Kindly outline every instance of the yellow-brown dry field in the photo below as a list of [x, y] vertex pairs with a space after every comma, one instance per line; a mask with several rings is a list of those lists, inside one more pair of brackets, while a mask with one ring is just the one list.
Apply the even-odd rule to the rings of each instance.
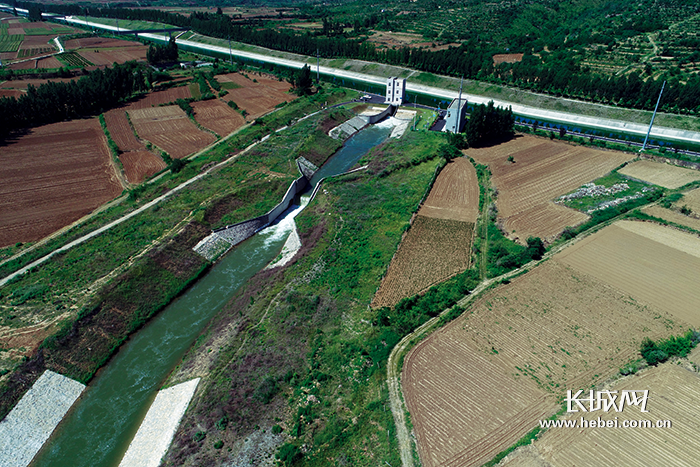
[[696, 214], [700, 214], [700, 188], [698, 188], [685, 193], [680, 201], [676, 203], [676, 207], [687, 206], [692, 212]]
[[[588, 219], [586, 215], [564, 207], [557, 208], [550, 201], [606, 174], [624, 162], [633, 159], [632, 155], [614, 151], [605, 151], [529, 136], [521, 136], [493, 147], [467, 150], [466, 153], [482, 164], [488, 165], [492, 174], [492, 183], [498, 190], [497, 205], [500, 221], [506, 226], [509, 237], [524, 244], [528, 236], [536, 236], [551, 242], [565, 227], [575, 225]], [[513, 162], [508, 161], [509, 156], [513, 156]]]
[[414, 348], [405, 359], [402, 386], [417, 438], [419, 453], [424, 466], [480, 466], [529, 432], [543, 419], [558, 409], [554, 398], [564, 396], [566, 390], [587, 388], [616, 374], [621, 366], [638, 356], [639, 345], [644, 337], [658, 339], [686, 332], [688, 325], [667, 312], [646, 305], [589, 275], [569, 267], [556, 260], [550, 260], [508, 284], [486, 294], [461, 316]]
[[477, 175], [473, 165], [465, 158], [457, 158], [450, 162], [441, 172], [424, 203], [418, 212], [421, 216], [475, 223], [478, 216], [479, 190]]
[[673, 223], [681, 225], [700, 231], [700, 219], [682, 214], [677, 211], [665, 208], [661, 206], [656, 205], [645, 208], [641, 211], [651, 216], [657, 217]]
[[[700, 398], [700, 375], [672, 363], [667, 363], [620, 381], [612, 390], [649, 390], [647, 413], [641, 413], [638, 407], [628, 407], [619, 413], [614, 411], [604, 412], [570, 414], [566, 419], [580, 420], [581, 416], [587, 419], [617, 420], [618, 428], [550, 428], [543, 436], [527, 449], [517, 452], [502, 466], [513, 467], [524, 467], [545, 465], [553, 467], [585, 466], [596, 467], [618, 466], [631, 467], [670, 466], [698, 466], [698, 451], [696, 441], [700, 436], [700, 425], [696, 422], [700, 414], [700, 408], [697, 402]], [[649, 419], [654, 426], [650, 428], [623, 428], [622, 423]], [[671, 428], [655, 427], [658, 420], [671, 422]]]
[[641, 304], [648, 304], [694, 326], [700, 326], [700, 289], [697, 282], [700, 265], [700, 240], [697, 236], [671, 228], [648, 222], [620, 221], [584, 239], [555, 256], [556, 260], [593, 277], [632, 296]]
[[644, 181], [667, 188], [673, 189], [678, 188], [694, 181], [700, 180], [700, 171], [675, 166], [668, 164], [645, 160], [641, 160], [628, 165], [620, 170], [619, 173]]
[[474, 227], [478, 214], [479, 192], [478, 181], [474, 166], [465, 158], [457, 158], [444, 167], [435, 181], [428, 196], [418, 212], [392, 260], [371, 305], [375, 308], [396, 305], [400, 300], [423, 292], [432, 286], [449, 278], [469, 268], [471, 260], [471, 250]]

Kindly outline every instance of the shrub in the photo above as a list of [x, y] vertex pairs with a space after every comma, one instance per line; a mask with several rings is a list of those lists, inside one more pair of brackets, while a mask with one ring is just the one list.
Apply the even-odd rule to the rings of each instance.
[[283, 466], [292, 466], [296, 461], [300, 460], [303, 456], [299, 447], [294, 444], [289, 443], [285, 443], [280, 449], [276, 456], [277, 458]]
[[273, 434], [278, 434], [282, 432], [283, 430], [280, 425], [274, 425], [271, 430]]
[[220, 449], [222, 448], [224, 444], [222, 440], [219, 440], [215, 442], [213, 446], [216, 449]]
[[641, 346], [640, 353], [649, 365], [656, 365], [665, 361], [674, 356], [685, 357], [700, 341], [700, 333], [696, 331], [690, 331], [683, 336], [676, 337], [672, 336], [667, 339], [655, 342], [648, 338], [645, 338]]
[[193, 440], [198, 443], [202, 441], [206, 438], [206, 432], [202, 431], [199, 431], [195, 433], [193, 437]]

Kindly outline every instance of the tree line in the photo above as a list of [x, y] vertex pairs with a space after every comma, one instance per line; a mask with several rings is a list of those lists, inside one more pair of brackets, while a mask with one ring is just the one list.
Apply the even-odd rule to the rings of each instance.
[[131, 61], [124, 64], [115, 64], [112, 68], [98, 69], [75, 81], [63, 82], [49, 82], [36, 87], [30, 84], [26, 93], [18, 98], [10, 97], [0, 98], [0, 138], [5, 138], [13, 131], [28, 127], [58, 122], [71, 119], [96, 115], [116, 106], [135, 94], [149, 90], [153, 81], [163, 77], [150, 69]]
[[[278, 50], [307, 55], [315, 55], [317, 51], [324, 58], [351, 58], [405, 66], [434, 73], [502, 83], [522, 88], [556, 95], [610, 103], [633, 108], [652, 108], [661, 86], [660, 80], [643, 80], [636, 72], [626, 76], [604, 76], [580, 67], [564, 55], [549, 64], [543, 64], [537, 56], [527, 54], [520, 63], [494, 66], [492, 57], [495, 52], [491, 47], [474, 39], [464, 42], [459, 46], [437, 51], [405, 47], [396, 49], [379, 49], [362, 38], [352, 39], [340, 34], [330, 33], [337, 30], [330, 21], [325, 24], [330, 36], [318, 36], [314, 33], [297, 34], [283, 29], [267, 29], [238, 22], [226, 15], [206, 12], [194, 12], [189, 16], [157, 10], [118, 8], [86, 8], [75, 5], [41, 5], [45, 10], [63, 14], [85, 15], [157, 22], [188, 28], [205, 35], [247, 43]], [[663, 111], [700, 111], [700, 77], [695, 77], [684, 83], [674, 76], [668, 81], [661, 107]], [[38, 4], [23, 2], [25, 8]]]

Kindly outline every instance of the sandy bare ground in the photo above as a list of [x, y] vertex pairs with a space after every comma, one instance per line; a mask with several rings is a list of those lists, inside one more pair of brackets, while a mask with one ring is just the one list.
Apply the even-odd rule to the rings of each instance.
[[700, 171], [647, 160], [641, 160], [628, 165], [619, 171], [619, 173], [660, 186], [667, 188], [675, 189], [694, 181], [700, 180]]

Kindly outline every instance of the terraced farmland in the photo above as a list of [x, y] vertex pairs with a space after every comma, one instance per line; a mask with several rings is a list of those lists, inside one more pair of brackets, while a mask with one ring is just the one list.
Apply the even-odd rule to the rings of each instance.
[[[223, 88], [229, 90], [229, 93], [222, 98], [226, 101], [234, 101], [240, 108], [245, 110], [251, 118], [256, 118], [272, 110], [276, 105], [293, 100], [295, 96], [287, 92], [292, 86], [285, 81], [280, 81], [266, 75], [258, 74], [252, 74], [247, 78], [239, 73], [232, 73], [230, 74], [216, 76], [216, 80], [220, 82]], [[233, 83], [233, 88], [226, 83]]]
[[694, 181], [700, 180], [700, 171], [684, 168], [662, 163], [645, 160], [641, 160], [628, 165], [619, 171], [622, 174], [667, 188], [675, 189]]
[[423, 292], [433, 285], [469, 268], [471, 248], [474, 224], [455, 220], [434, 218], [417, 215], [410, 229], [402, 241], [372, 302], [372, 307], [393, 306], [402, 299]]
[[646, 222], [620, 221], [584, 239], [555, 256], [557, 260], [581, 272], [595, 277], [602, 282], [632, 296], [641, 304], [647, 304], [693, 326], [700, 326], [700, 312], [697, 306], [700, 301], [700, 290], [697, 286], [697, 273], [700, 269], [700, 240], [697, 236], [653, 223]]
[[118, 181], [110, 160], [106, 139], [97, 119], [57, 123], [36, 128], [4, 147], [0, 153], [0, 177], [3, 181], [0, 192], [0, 247], [20, 242], [35, 241], [76, 220], [122, 192], [122, 187]]
[[215, 99], [205, 101], [195, 102], [191, 104], [195, 112], [195, 118], [200, 125], [222, 136], [228, 135], [245, 124], [245, 118], [222, 101]]

